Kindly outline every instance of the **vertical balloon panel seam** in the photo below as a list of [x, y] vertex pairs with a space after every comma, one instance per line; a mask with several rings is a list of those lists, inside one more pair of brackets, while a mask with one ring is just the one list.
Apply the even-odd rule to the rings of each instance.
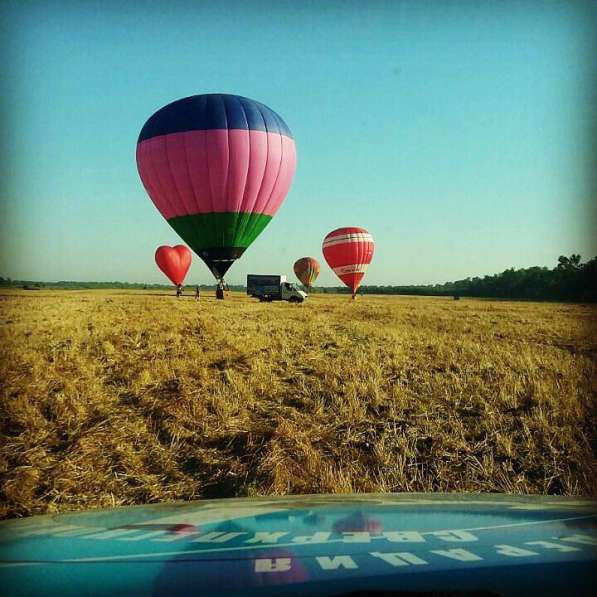
[[[185, 157], [185, 163], [193, 195], [195, 213], [198, 213], [199, 207], [199, 202], [194, 181], [193, 177], [191, 175], [188, 156], [187, 141], [188, 136], [188, 132], [183, 132], [183, 145]], [[193, 217], [192, 227], [195, 234], [195, 238], [200, 237], [200, 232], [197, 223]]]
[[168, 199], [170, 204], [174, 206], [174, 211], [175, 215], [179, 214], [178, 204], [176, 200], [176, 196], [178, 192], [176, 188], [176, 184], [170, 167], [170, 163], [167, 146], [167, 135], [159, 137], [161, 145], [161, 149], [160, 155], [165, 157], [167, 166], [162, 169], [158, 168], [158, 171], [164, 175], [159, 179], [163, 181], [163, 177], [169, 178], [172, 184], [168, 184], [167, 180], [164, 186], [168, 191]]
[[168, 168], [173, 182], [173, 186], [179, 202], [178, 205], [183, 208], [187, 215], [189, 215], [187, 206], [182, 192], [179, 187], [179, 182], [177, 179], [178, 173], [173, 170], [172, 166], [172, 162], [170, 156], [169, 146], [171, 146], [173, 140], [171, 135], [167, 135], [165, 138], [165, 142], [166, 156], [168, 164]]
[[160, 196], [159, 190], [156, 190], [156, 183], [150, 171], [150, 167], [146, 149], [143, 149], [143, 156], [141, 156], [141, 150], [139, 145], [137, 151], [138, 156], [137, 159], [138, 169], [142, 182], [148, 193], [158, 212], [163, 215], [162, 211], [159, 206], [158, 200], [153, 198]]
[[285, 133], [282, 126], [281, 125], [281, 117], [276, 113], [272, 112], [274, 119], [275, 122], [278, 128], [278, 134], [281, 136], [285, 135]]
[[[150, 140], [148, 142], [146, 156], [148, 165], [152, 173], [152, 175], [160, 197], [165, 207], [165, 211], [169, 211], [170, 213], [175, 215], [175, 211], [170, 199], [169, 194], [165, 192], [159, 172], [159, 167], [154, 158], [157, 148], [157, 136], [156, 141]], [[158, 207], [158, 210], [162, 213], [162, 208]]]
[[[277, 137], [280, 141], [280, 159], [278, 165], [278, 169], [276, 175], [276, 177], [269, 196], [263, 210], [264, 213], [269, 211], [268, 209], [275, 192], [278, 182], [284, 161], [284, 147], [283, 136], [278, 133]], [[277, 210], [277, 208], [274, 212], [274, 216]]]
[[[264, 131], [266, 143], [265, 162], [261, 175], [261, 180], [252, 206], [251, 207], [251, 212], [255, 213], [257, 204], [260, 198], [263, 187], [263, 185], [268, 168], [269, 160], [269, 136], [266, 123], [265, 118], [260, 108], [258, 107], [257, 111], [263, 121], [264, 127]], [[254, 226], [253, 224], [247, 233], [248, 235], [252, 234]], [[247, 221], [247, 225], [250, 224], [250, 219]]]
[[[248, 116], [243, 103], [239, 98], [238, 103], [247, 123], [248, 152], [247, 153], [247, 170], [245, 178], [245, 183], [242, 194], [241, 201], [241, 207], [245, 206], [247, 187], [248, 187], [249, 175], [251, 170], [252, 154], [251, 148], [252, 146], [252, 138], [250, 129]], [[247, 215], [242, 217], [242, 226], [239, 224], [238, 234], [241, 239], [247, 227], [248, 219]]]
[[[280, 156], [280, 160], [278, 164], [278, 168], [275, 179], [270, 191], [269, 196], [265, 202], [264, 206], [260, 209], [261, 213], [265, 213], [268, 211], [267, 209], [277, 182], [279, 174], [282, 161], [283, 152], [281, 146]], [[269, 164], [269, 148], [270, 134], [276, 134], [276, 139], [280, 138], [278, 133], [270, 131], [268, 126], [268, 122], [265, 116], [261, 110], [264, 106], [260, 105], [260, 112], [263, 118], [268, 142], [268, 166]], [[281, 138], [280, 143], [281, 145]]]
[[145, 166], [139, 154], [139, 147], [137, 147], [136, 156], [137, 167], [141, 180], [142, 184], [150, 198], [155, 208], [159, 210], [158, 206], [154, 197], [154, 193], [157, 197], [157, 194], [153, 188], [153, 185], [149, 181], [149, 177], [146, 170]]
[[[171, 203], [169, 195], [165, 191], [159, 173], [159, 167], [155, 164], [154, 155], [156, 151], [156, 143], [149, 140], [146, 142], [152, 144], [144, 146], [147, 148], [145, 152], [146, 162], [149, 171], [153, 172], [152, 177], [156, 183], [154, 186], [158, 188], [158, 195], [163, 198], [166, 207], [175, 217], [176, 213]], [[164, 215], [162, 208], [156, 204], [156, 207], [161, 214]]]
[[183, 162], [181, 170], [181, 178], [185, 180], [185, 193], [184, 202], [186, 211], [189, 215], [194, 212], [195, 200], [195, 193], [189, 167], [186, 143], [187, 133], [185, 132], [177, 136], [177, 150], [179, 154], [182, 153], [183, 157]]
[[[171, 164], [169, 157], [168, 150], [168, 134], [160, 138], [163, 144], [163, 150], [162, 155], [165, 155], [166, 160], [167, 168], [164, 168], [164, 174], [171, 179], [172, 184], [166, 184], [166, 187], [173, 190], [170, 196], [170, 200], [175, 207], [175, 214], [178, 215], [180, 207], [180, 202], [181, 198], [179, 194], [177, 186], [175, 177], [172, 171]], [[178, 201], [176, 200], [178, 195]]]
[[280, 134], [282, 153], [280, 167], [277, 179], [273, 188], [269, 203], [273, 202], [273, 206], [270, 210], [273, 214], [277, 213], [283, 202], [283, 198], [288, 194], [295, 171], [296, 167], [296, 156], [294, 140]]
[[168, 153], [168, 135], [163, 135], [160, 139], [162, 143], [163, 150], [161, 154], [165, 159], [166, 167], [162, 168], [166, 177], [169, 177], [169, 181], [167, 181], [166, 187], [168, 188], [170, 193], [169, 198], [175, 209], [175, 214], [179, 216], [180, 210], [180, 198], [177, 188], [175, 179], [171, 169], [171, 165]]
[[[227, 191], [230, 163], [229, 138], [228, 129], [225, 129], [226, 141], [226, 145], [218, 144], [217, 149], [218, 150], [216, 154], [224, 172], [223, 197], [223, 203], [228, 211], [228, 200]], [[224, 228], [219, 230], [220, 237], [222, 245], [226, 244], [230, 244], [228, 238], [228, 228], [226, 228], [227, 224], [224, 224]], [[226, 153], [226, 159], [224, 162], [222, 149], [225, 147]], [[218, 200], [216, 196], [216, 201]]]
[[201, 157], [207, 173], [207, 183], [208, 181], [207, 189], [209, 193], [209, 203], [211, 207], [211, 213], [215, 212], [215, 208], [213, 194], [212, 189], [211, 174], [209, 166], [209, 158], [208, 145], [207, 132], [204, 132], [201, 136], [201, 140], [202, 144], [201, 147], [202, 153]]
[[[366, 260], [369, 252], [369, 242], [364, 242], [361, 251], [362, 251], [362, 255], [360, 257], [359, 264], [366, 264]], [[364, 277], [367, 267], [366, 266], [363, 270], [362, 274], [359, 281], [359, 287]]]
[[[278, 167], [275, 179], [273, 184], [268, 198], [262, 210], [262, 213], [266, 213], [269, 212], [268, 208], [275, 191], [279, 178], [282, 167], [284, 156], [284, 146], [282, 136], [278, 134], [276, 137], [280, 143], [280, 158], [278, 163]], [[269, 131], [268, 136], [269, 138]], [[275, 216], [275, 210], [274, 213]]]
[[243, 136], [246, 138], [247, 144], [246, 169], [244, 173], [242, 189], [242, 193], [240, 198], [238, 211], [240, 212], [244, 206], [245, 195], [250, 167], [251, 153], [251, 140], [250, 129], [247, 115], [243, 105], [239, 98], [235, 98], [240, 111], [243, 115], [244, 121], [247, 126], [246, 130], [242, 131]]
[[228, 155], [228, 165], [225, 172], [225, 180], [224, 191], [226, 210], [232, 211], [230, 208], [230, 178], [231, 162], [234, 160], [231, 158], [230, 137], [230, 132], [229, 125], [230, 119], [228, 115], [228, 103], [223, 99], [221, 99], [223, 105], [223, 109], [225, 120], [225, 130], [226, 140]]
[[[242, 190], [238, 207], [238, 213], [245, 213], [244, 204], [245, 191], [247, 187], [250, 168], [251, 154], [251, 135], [249, 129], [241, 133], [246, 141], [247, 152], [245, 160], [246, 162], [246, 168], [244, 171]], [[247, 217], [243, 216], [238, 220], [236, 234], [238, 237], [242, 237], [246, 228]]]
[[239, 212], [243, 211], [244, 205], [244, 198], [245, 192], [247, 185], [250, 166], [251, 152], [251, 137], [249, 129], [243, 130], [237, 133], [240, 138], [241, 135], [245, 142], [247, 151], [245, 157], [245, 162], [243, 165], [242, 188], [242, 192], [240, 194], [240, 198], [238, 202], [238, 210]]
[[[266, 202], [262, 209], [261, 208], [261, 213], [265, 213], [269, 211], [268, 208], [274, 193], [279, 176], [282, 169], [282, 165], [284, 157], [284, 145], [282, 142], [282, 135], [276, 135], [276, 139], [280, 141], [280, 159], [278, 163], [278, 169], [276, 172], [276, 177], [273, 184]], [[268, 136], [269, 138], [269, 131]]]
[[[263, 174], [258, 191], [253, 209], [254, 210], [256, 205], [259, 200], [263, 188], [263, 184], [267, 173], [270, 159], [269, 142], [270, 142], [266, 119], [261, 110], [258, 106], [258, 111], [262, 118], [264, 123], [266, 143], [266, 157], [265, 166], [263, 170]], [[253, 222], [248, 234], [252, 236], [253, 232], [255, 228], [255, 222]], [[263, 213], [263, 210], [260, 211]]]
[[[230, 203], [231, 199], [230, 194], [230, 172], [233, 165], [234, 158], [231, 154], [230, 141], [230, 130], [226, 127], [226, 137], [228, 156], [228, 166], [226, 169], [225, 197], [226, 210], [232, 211]], [[230, 244], [234, 244], [236, 232], [237, 221], [236, 217], [233, 221], [233, 226], [230, 231], [226, 230], [225, 233], [225, 237]], [[224, 110], [226, 113], [226, 104], [224, 104]], [[226, 123], [228, 127], [228, 117]], [[228, 238], [228, 234], [230, 234], [230, 238]]]
[[[248, 149], [247, 171], [245, 179], [245, 187], [243, 188], [243, 192], [241, 200], [241, 208], [245, 208], [246, 194], [248, 185], [249, 175], [251, 171], [252, 157], [252, 149], [253, 137], [251, 134], [251, 130], [249, 126], [249, 119], [243, 102], [239, 100], [239, 104], [247, 123]], [[251, 219], [250, 216], [243, 216], [242, 221], [242, 227], [239, 223], [239, 227], [238, 231], [239, 237], [243, 238], [246, 233], [248, 225]], [[258, 196], [257, 192], [253, 205], [241, 211], [253, 213]], [[262, 176], [262, 181], [265, 174], [265, 167]]]
[[[207, 157], [207, 170], [209, 174], [210, 194], [211, 192], [212, 204], [218, 202], [218, 194], [213, 186], [211, 167], [214, 161], [214, 152], [216, 160], [220, 159], [219, 150], [219, 145], [215, 143], [211, 144], [207, 133], [204, 133], [205, 137], [205, 149]], [[215, 229], [215, 235], [217, 242], [224, 245], [221, 228], [216, 222]], [[211, 114], [210, 103], [212, 103], [212, 96], [208, 95], [206, 101], [206, 111]], [[215, 172], [216, 176], [220, 176], [218, 172]], [[216, 209], [214, 204], [212, 211]]]
[[[239, 213], [243, 212], [244, 200], [244, 194], [247, 184], [247, 180], [250, 163], [250, 134], [248, 126], [248, 119], [243, 107], [239, 100], [235, 98], [240, 111], [247, 125], [246, 131], [239, 132], [239, 137], [242, 133], [247, 142], [247, 153], [245, 157], [246, 163], [246, 170], [243, 166], [244, 175], [242, 178], [242, 193], [237, 206], [236, 204], [236, 190], [235, 188], [234, 204], [235, 202], [234, 208]], [[241, 227], [243, 231], [244, 229], [243, 217], [235, 219], [235, 229], [233, 234], [235, 242], [241, 235]], [[230, 139], [230, 130], [228, 133], [228, 139]], [[238, 158], [235, 158], [235, 163], [237, 162]], [[230, 152], [230, 144], [229, 146], [229, 154]]]
[[[364, 253], [365, 247], [366, 247], [365, 243], [358, 243], [358, 249], [357, 253], [358, 257], [357, 264], [363, 263]], [[355, 274], [355, 282], [357, 276]], [[358, 288], [358, 285], [355, 290], [355, 292]]]
[[239, 217], [237, 227], [237, 236], [235, 237], [238, 242], [240, 239], [244, 238], [244, 233], [248, 222], [250, 217], [247, 213], [243, 211], [244, 212], [239, 212]]

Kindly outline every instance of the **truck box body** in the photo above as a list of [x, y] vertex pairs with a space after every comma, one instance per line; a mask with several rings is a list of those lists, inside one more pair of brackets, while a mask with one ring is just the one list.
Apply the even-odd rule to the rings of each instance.
[[281, 288], [283, 283], [286, 282], [286, 275], [251, 275], [250, 273], [247, 277], [247, 294], [249, 295], [258, 297], [263, 296], [269, 296], [273, 298], [279, 298], [281, 295]]
[[296, 288], [294, 284], [288, 283], [285, 275], [259, 275], [249, 274], [247, 277], [247, 294], [259, 299], [262, 302], [268, 302], [281, 300], [293, 303], [302, 303], [308, 295], [305, 292]]

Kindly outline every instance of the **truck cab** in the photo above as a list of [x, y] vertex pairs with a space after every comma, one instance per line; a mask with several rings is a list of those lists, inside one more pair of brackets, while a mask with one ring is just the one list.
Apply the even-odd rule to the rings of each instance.
[[259, 275], [249, 274], [247, 277], [247, 294], [259, 299], [262, 302], [270, 302], [276, 300], [282, 300], [295, 303], [302, 303], [308, 295], [303, 291], [299, 289], [293, 284], [288, 282], [285, 275]]
[[282, 293], [281, 300], [286, 300], [292, 302], [303, 302], [307, 295], [305, 292], [299, 289], [293, 284], [285, 281], [282, 285], [281, 291]]

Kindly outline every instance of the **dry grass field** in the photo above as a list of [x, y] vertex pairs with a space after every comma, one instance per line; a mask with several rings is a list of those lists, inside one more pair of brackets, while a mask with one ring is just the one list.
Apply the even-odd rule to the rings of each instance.
[[163, 292], [89, 291], [5, 291], [0, 298], [1, 345], [0, 349], [2, 517], [68, 510], [192, 498], [295, 493], [401, 491], [457, 491], [596, 495], [596, 313], [593, 306], [366, 296], [353, 303], [345, 296], [311, 296], [305, 305], [262, 304], [237, 294], [220, 303], [206, 296], [197, 304], [189, 295], [179, 301]]

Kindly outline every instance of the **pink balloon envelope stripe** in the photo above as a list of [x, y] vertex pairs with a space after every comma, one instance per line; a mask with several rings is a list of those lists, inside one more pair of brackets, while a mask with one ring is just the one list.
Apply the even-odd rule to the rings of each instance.
[[273, 216], [280, 206], [290, 186], [296, 165], [295, 145], [293, 139], [283, 135], [256, 130], [230, 129], [218, 130], [197, 130], [173, 133], [150, 138], [140, 142], [137, 147], [137, 162], [143, 183], [154, 204], [166, 219], [181, 216], [216, 212], [238, 212], [261, 213]]

